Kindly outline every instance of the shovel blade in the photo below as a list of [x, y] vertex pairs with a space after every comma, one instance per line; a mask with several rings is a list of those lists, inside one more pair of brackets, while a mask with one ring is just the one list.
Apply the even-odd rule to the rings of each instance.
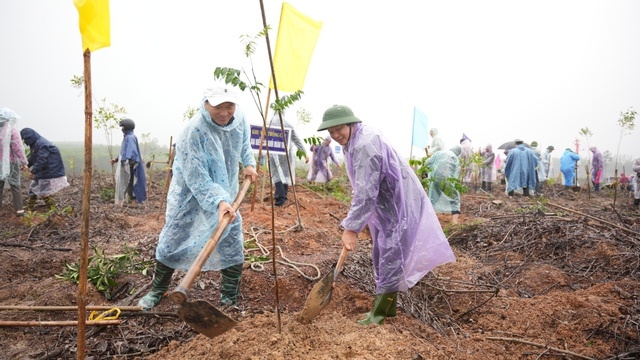
[[330, 271], [325, 277], [315, 284], [307, 298], [304, 306], [297, 319], [301, 324], [308, 324], [314, 317], [318, 315], [323, 308], [330, 303], [334, 280], [334, 271]]
[[198, 332], [210, 338], [217, 336], [229, 330], [235, 326], [237, 322], [216, 308], [206, 301], [201, 300], [191, 302], [187, 301], [183, 303], [177, 312], [180, 318]]

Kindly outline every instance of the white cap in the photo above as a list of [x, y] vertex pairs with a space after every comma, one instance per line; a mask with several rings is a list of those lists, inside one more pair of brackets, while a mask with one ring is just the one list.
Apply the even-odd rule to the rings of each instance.
[[225, 102], [230, 102], [236, 104], [238, 99], [236, 94], [231, 87], [227, 86], [218, 86], [216, 87], [207, 88], [204, 92], [204, 95], [211, 106], [216, 106]]

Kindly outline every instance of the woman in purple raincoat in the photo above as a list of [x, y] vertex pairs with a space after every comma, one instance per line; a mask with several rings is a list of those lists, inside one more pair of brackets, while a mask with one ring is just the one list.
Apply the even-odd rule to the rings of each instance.
[[357, 235], [368, 225], [372, 238], [372, 260], [375, 274], [376, 292], [373, 310], [357, 322], [364, 325], [373, 323], [382, 324], [387, 316], [396, 316], [397, 291], [406, 291], [417, 283], [429, 271], [439, 265], [455, 261], [455, 257], [442, 230], [433, 208], [422, 186], [406, 160], [401, 157], [379, 130], [363, 124], [347, 106], [335, 105], [324, 112], [323, 121], [317, 131], [328, 130], [331, 137], [343, 147], [346, 167], [353, 190], [353, 197], [348, 215], [341, 223], [345, 230], [342, 236], [343, 246], [350, 251], [355, 251]]
[[332, 173], [329, 167], [328, 159], [330, 158], [339, 169], [341, 166], [337, 160], [331, 148], [331, 137], [327, 136], [322, 144], [318, 146], [314, 145], [310, 148], [313, 153], [312, 169], [309, 180], [314, 182], [321, 183], [329, 182], [333, 177]]

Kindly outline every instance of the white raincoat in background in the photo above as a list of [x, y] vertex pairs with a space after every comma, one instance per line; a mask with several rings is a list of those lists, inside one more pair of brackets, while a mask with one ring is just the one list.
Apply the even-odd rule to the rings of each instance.
[[[157, 260], [168, 267], [187, 270], [208, 241], [218, 223], [218, 206], [221, 200], [231, 204], [239, 190], [239, 162], [245, 167], [256, 164], [250, 145], [250, 128], [242, 110], [237, 106], [234, 116], [234, 120], [226, 126], [219, 126], [213, 122], [208, 112], [204, 108], [204, 99], [200, 110], [187, 124], [178, 137], [176, 143], [176, 154], [173, 166], [173, 175], [167, 199], [166, 223], [160, 235], [156, 253]], [[244, 262], [243, 249], [242, 218], [238, 212], [237, 217], [226, 229], [213, 252], [201, 270], [219, 270]]]
[[[272, 182], [275, 183], [280, 182], [290, 186], [295, 184], [295, 176], [292, 178], [289, 172], [289, 169], [286, 158], [284, 154], [270, 154], [270, 162]], [[289, 124], [283, 114], [282, 118], [284, 122], [284, 127], [290, 129], [290, 136], [293, 143], [300, 150], [306, 153], [302, 139], [297, 134], [293, 127]], [[267, 125], [268, 127], [280, 129], [281, 127], [280, 117], [278, 113], [276, 113]], [[292, 147], [288, 147], [289, 153], [289, 158], [292, 171], [295, 173], [295, 166], [296, 152]]]

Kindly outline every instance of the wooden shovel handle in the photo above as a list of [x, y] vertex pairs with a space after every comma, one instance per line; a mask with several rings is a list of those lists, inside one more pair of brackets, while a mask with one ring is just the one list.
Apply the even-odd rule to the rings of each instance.
[[[220, 238], [230, 221], [231, 215], [227, 212], [223, 217], [214, 231], [212, 235], [179, 284], [169, 295], [172, 301], [178, 304], [184, 303], [187, 299], [188, 290], [192, 286], [195, 279], [200, 273], [203, 266], [215, 248]], [[238, 209], [240, 204], [244, 197], [251, 183], [251, 177], [245, 177], [243, 184], [235, 199], [231, 205], [234, 212]]]
[[335, 283], [336, 278], [337, 278], [340, 271], [346, 258], [347, 252], [348, 252], [346, 248], [344, 247], [343, 247], [339, 258], [336, 266], [334, 270], [334, 276], [333, 278]]

